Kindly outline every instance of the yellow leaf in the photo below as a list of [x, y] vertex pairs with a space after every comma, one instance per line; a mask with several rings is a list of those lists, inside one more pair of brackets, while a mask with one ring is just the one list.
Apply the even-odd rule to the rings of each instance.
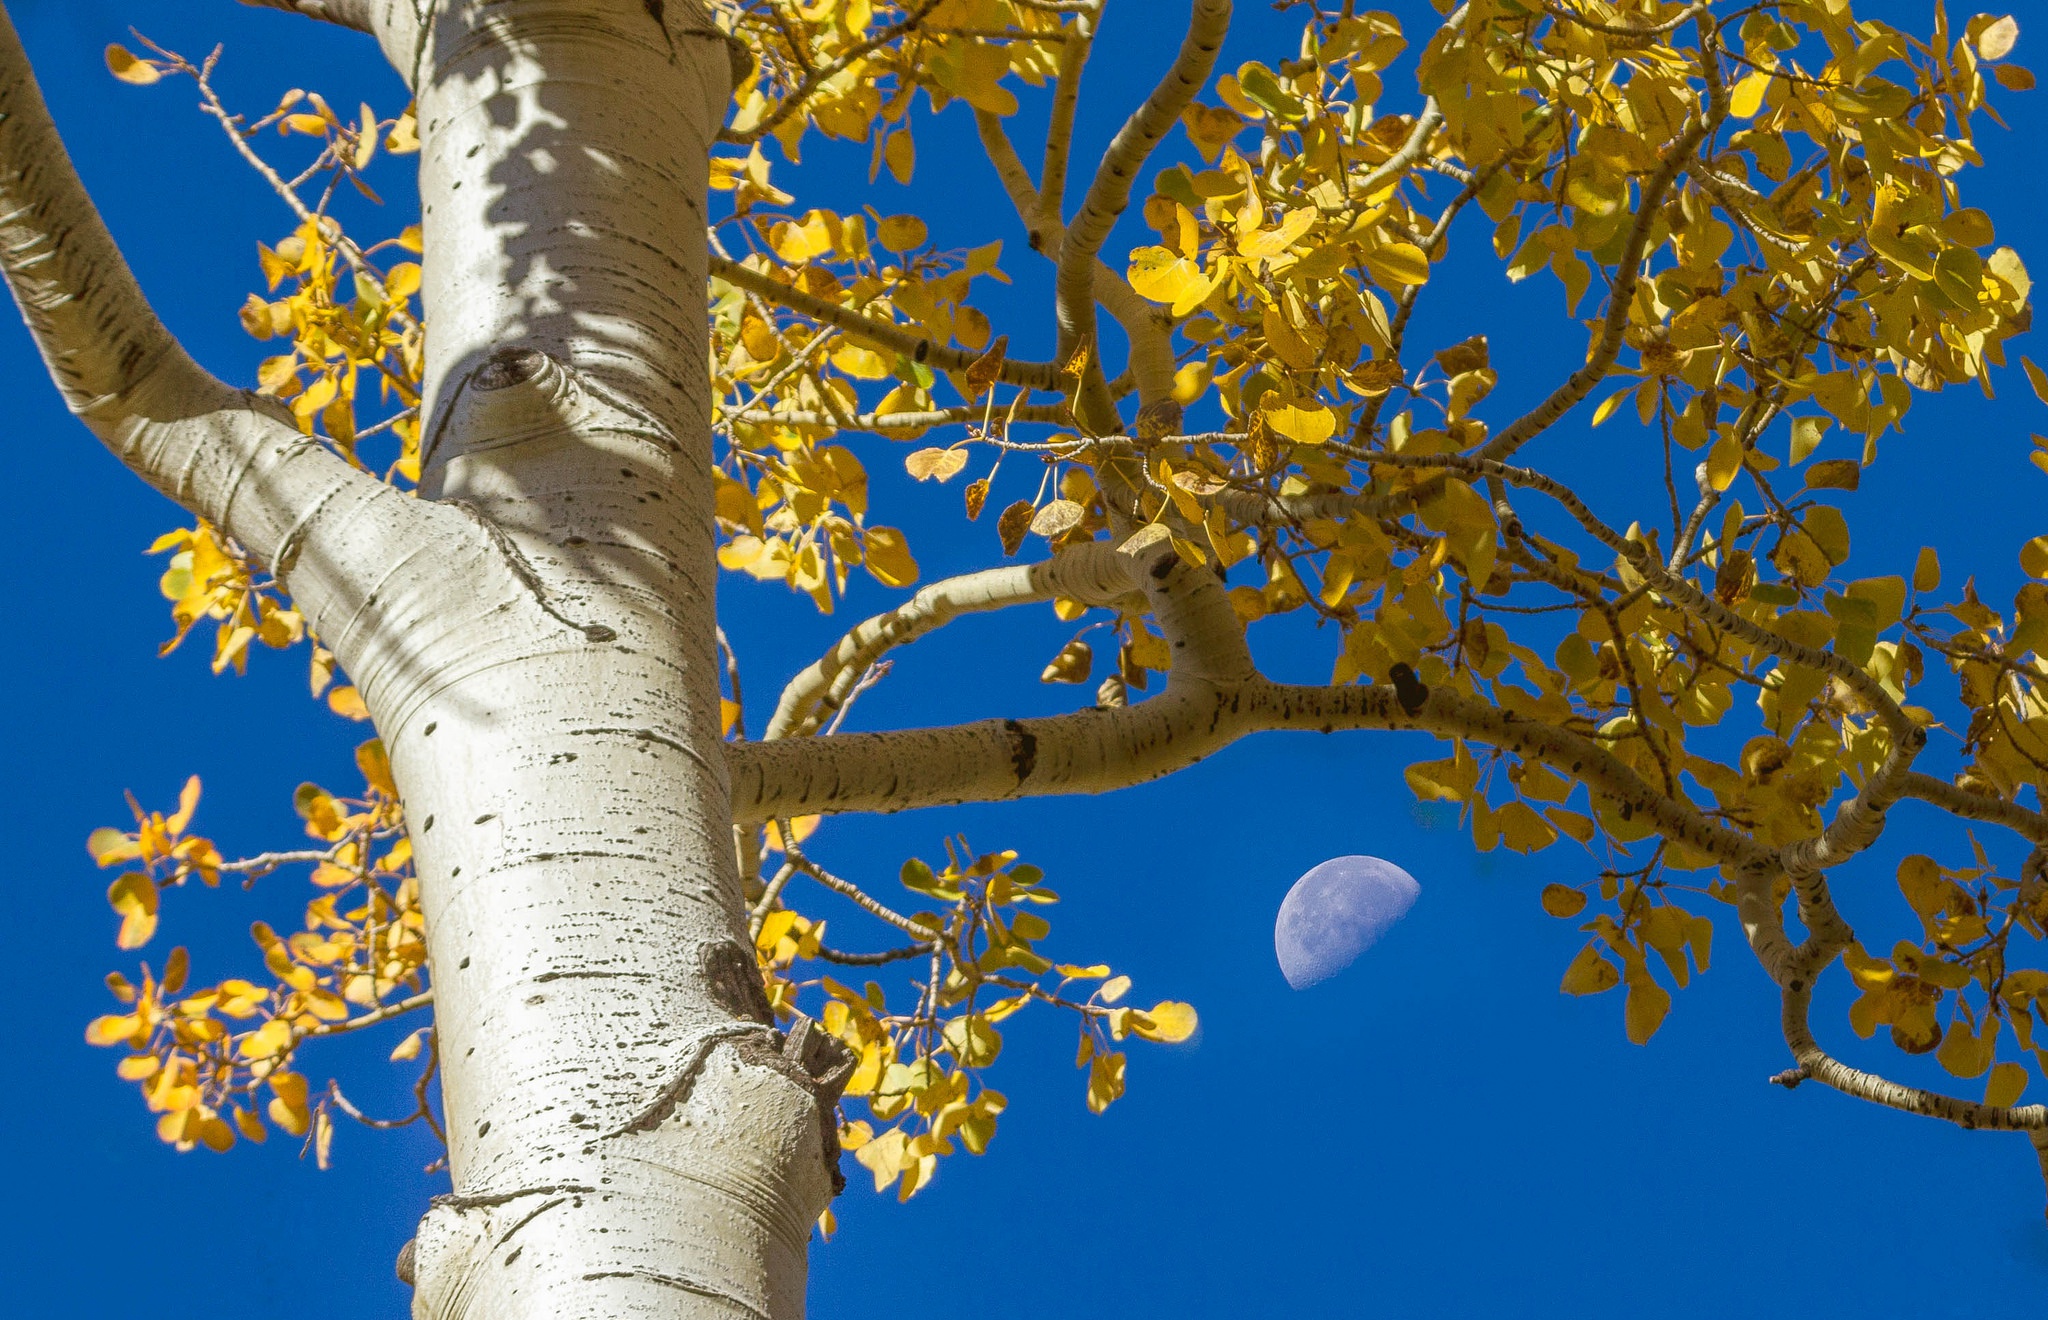
[[945, 481], [958, 474], [966, 465], [969, 453], [963, 448], [924, 448], [913, 452], [905, 458], [905, 470], [915, 479]]
[[1672, 1003], [1670, 994], [1645, 974], [1630, 984], [1624, 1013], [1626, 1032], [1631, 1042], [1639, 1045], [1646, 1044], [1654, 1035], [1667, 1015]]
[[1994, 1065], [1989, 1077], [1984, 1097], [1985, 1104], [1997, 1107], [2009, 1107], [2017, 1103], [2024, 1091], [2029, 1079], [2028, 1071], [2024, 1065], [2012, 1062], [2005, 1062]]
[[2019, 34], [2019, 25], [2013, 16], [2009, 15], [1995, 19], [1976, 32], [1974, 43], [1979, 57], [1988, 62], [1998, 61], [2008, 56], [2016, 44]]
[[1732, 431], [1724, 431], [1711, 448], [1705, 465], [1709, 484], [1716, 491], [1726, 491], [1742, 468], [1743, 451], [1741, 442]]
[[1583, 891], [1569, 886], [1553, 883], [1546, 886], [1542, 892], [1540, 901], [1545, 912], [1554, 917], [1565, 919], [1575, 916], [1587, 906], [1588, 898]]
[[1305, 406], [1292, 405], [1264, 411], [1267, 428], [1299, 443], [1314, 445], [1327, 441], [1335, 432], [1335, 416], [1328, 408], [1312, 404]]
[[1971, 1078], [1981, 1075], [1992, 1065], [1999, 1026], [1999, 1018], [1986, 1016], [1981, 1035], [1970, 1031], [1966, 1022], [1959, 1020], [1953, 1022], [1945, 1035], [1937, 1052], [1937, 1059], [1947, 1071], [1958, 1078]]
[[1147, 246], [1135, 249], [1131, 254], [1128, 275], [1133, 289], [1150, 301], [1170, 305], [1175, 316], [1184, 315], [1205, 300], [1215, 287], [1215, 280], [1206, 275], [1196, 263], [1163, 247]]
[[135, 85], [148, 85], [159, 81], [162, 76], [161, 70], [154, 64], [138, 58], [119, 44], [109, 44], [105, 52], [106, 63], [110, 71], [117, 79]]
[[981, 1067], [993, 1063], [998, 1056], [1002, 1046], [1002, 1036], [981, 1015], [970, 1014], [947, 1023], [943, 1033], [944, 1042], [961, 1066], [968, 1067]]
[[1062, 535], [1080, 525], [1085, 515], [1084, 507], [1075, 501], [1067, 499], [1054, 499], [1036, 511], [1029, 526], [1031, 532], [1049, 540]]
[[1634, 386], [1613, 394], [1599, 405], [1592, 416], [1591, 423], [1592, 427], [1598, 427], [1604, 423], [1634, 391]]
[[393, 267], [384, 280], [387, 295], [393, 303], [401, 302], [417, 292], [421, 286], [422, 268], [417, 262], [402, 262]]
[[869, 527], [864, 534], [864, 561], [869, 573], [886, 586], [905, 587], [918, 580], [919, 569], [900, 530], [888, 527]]
[[2028, 357], [2022, 355], [2020, 359], [2030, 384], [2040, 401], [2048, 404], [2048, 375]]
[[355, 753], [355, 760], [369, 787], [389, 798], [396, 798], [398, 793], [393, 780], [389, 759], [381, 739], [373, 738], [359, 745]]
[[1068, 642], [1042, 672], [1040, 682], [1077, 684], [1086, 682], [1091, 675], [1093, 652], [1086, 642], [1077, 638]]
[[1931, 591], [1939, 587], [1941, 578], [1941, 572], [1937, 552], [1931, 547], [1924, 547], [1919, 552], [1913, 578], [1913, 587], [1916, 592]]
[[137, 1048], [147, 1036], [141, 1020], [137, 1015], [106, 1015], [95, 1019], [87, 1026], [86, 1039], [92, 1045], [103, 1046], [126, 1043]]
[[1097, 991], [1097, 997], [1103, 1004], [1116, 1004], [1129, 990], [1132, 983], [1128, 976], [1118, 975], [1105, 982]]
[[1563, 977], [1560, 988], [1565, 993], [1580, 996], [1605, 992], [1620, 984], [1621, 980], [1620, 970], [1600, 953], [1597, 945], [1589, 942], [1573, 960]]
[[1429, 261], [1420, 248], [1405, 242], [1393, 242], [1368, 251], [1364, 255], [1364, 264], [1374, 280], [1383, 286], [1392, 285], [1411, 286], [1425, 284], [1429, 278]]
[[1133, 1018], [1132, 1029], [1140, 1037], [1160, 1043], [1180, 1043], [1190, 1039], [1200, 1023], [1194, 1006], [1178, 1001], [1163, 1001]]
[[108, 889], [107, 898], [114, 911], [123, 918], [117, 937], [117, 946], [125, 950], [138, 948], [149, 942], [157, 926], [159, 905], [159, 892], [154, 881], [144, 874], [131, 873], [118, 878]]
[[1730, 114], [1740, 118], [1753, 118], [1761, 109], [1773, 76], [1767, 71], [1759, 69], [1751, 72], [1737, 83], [1730, 95]]
[[883, 246], [898, 253], [906, 253], [923, 246], [928, 239], [928, 230], [923, 220], [911, 215], [897, 215], [882, 219], [877, 225], [876, 236]]
[[1086, 1099], [1087, 1106], [1091, 1112], [1099, 1114], [1124, 1093], [1126, 1058], [1122, 1053], [1110, 1053], [1096, 1056], [1089, 1061], [1089, 1078]]
[[370, 715], [357, 689], [352, 686], [340, 686], [330, 690], [327, 695], [327, 705], [332, 712], [344, 718], [356, 721], [368, 720]]

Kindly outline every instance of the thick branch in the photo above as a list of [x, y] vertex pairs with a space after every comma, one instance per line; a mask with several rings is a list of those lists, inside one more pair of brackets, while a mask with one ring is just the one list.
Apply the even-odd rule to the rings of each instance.
[[1095, 19], [1093, 12], [1082, 12], [1068, 25], [1066, 42], [1062, 49], [1040, 180], [1038, 221], [1063, 224], [1066, 181], [1071, 154], [1074, 121], [1082, 73], [1093, 46]]
[[369, 33], [375, 31], [374, 0], [240, 0], [243, 4], [255, 7], [266, 7], [298, 14], [362, 32]]
[[1852, 1096], [1904, 1112], [1938, 1118], [1969, 1129], [2039, 1131], [2048, 1130], [2048, 1107], [2040, 1104], [2010, 1107], [1994, 1106], [1905, 1085], [1853, 1068], [1832, 1057], [1817, 1044], [1808, 1025], [1812, 986], [1786, 989], [1782, 1011], [1784, 1035], [1804, 1076]]
[[2003, 825], [2036, 844], [2048, 844], [2048, 817], [2010, 801], [1959, 787], [1919, 772], [1905, 775], [1901, 796], [1926, 802], [1959, 817]]
[[[875, 319], [782, 283], [761, 272], [714, 254], [709, 259], [710, 274], [817, 322], [833, 326], [919, 361], [947, 371], [963, 371], [980, 357], [975, 353], [937, 344], [907, 328]], [[1049, 390], [1055, 388], [1059, 373], [1053, 364], [1004, 359], [996, 378], [1004, 382], [1032, 389]]]
[[225, 531], [262, 564], [283, 576], [315, 513], [377, 502], [411, 503], [292, 427], [275, 402], [228, 387], [194, 363], [149, 306], [70, 163], [11, 22], [0, 9], [0, 266], [65, 403], [124, 463], [167, 496]]
[[[1170, 397], [1176, 366], [1172, 335], [1173, 320], [1169, 312], [1139, 295], [1126, 278], [1097, 257], [1094, 262], [1094, 297], [1122, 326], [1130, 344], [1129, 369], [1137, 384], [1142, 406]], [[1040, 190], [1033, 185], [998, 116], [977, 109], [976, 122], [987, 157], [995, 167], [1035, 250], [1057, 264], [1062, 259], [1068, 231]]]
[[1102, 605], [1141, 589], [1135, 562], [1104, 543], [1066, 549], [1050, 561], [983, 571], [927, 585], [899, 608], [869, 619], [852, 630], [826, 655], [798, 675], [785, 690], [765, 735], [768, 740], [814, 733], [839, 709], [861, 674], [890, 649], [910, 643], [966, 614], [992, 611], [1061, 597]]
[[[1137, 174], [1209, 76], [1231, 20], [1231, 0], [1195, 0], [1188, 30], [1173, 67], [1112, 140], [1062, 245], [1056, 287], [1056, 310], [1059, 333], [1057, 357], [1063, 362], [1083, 346], [1095, 354], [1096, 330], [1094, 279], [1095, 263], [1111, 230], [1127, 206]], [[1077, 415], [1101, 431], [1115, 427], [1097, 395], [1102, 383], [1098, 362], [1091, 365], [1076, 406]]]

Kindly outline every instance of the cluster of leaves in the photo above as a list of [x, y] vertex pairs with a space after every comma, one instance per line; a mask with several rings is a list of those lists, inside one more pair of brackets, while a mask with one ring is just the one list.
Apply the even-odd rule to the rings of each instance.
[[751, 71], [734, 91], [735, 110], [724, 137], [751, 143], [771, 135], [790, 159], [798, 158], [803, 137], [811, 126], [831, 138], [872, 144], [871, 178], [885, 166], [899, 183], [908, 183], [915, 165], [915, 144], [909, 115], [916, 91], [924, 89], [935, 111], [954, 99], [997, 114], [1015, 113], [1019, 101], [1003, 82], [1013, 73], [1035, 87], [1054, 76], [1064, 16], [1021, 0], [818, 0], [794, 5], [774, 0], [715, 0], [714, 9], [727, 29], [743, 39], [755, 56]]
[[[770, 300], [714, 277], [711, 292], [711, 329], [719, 438], [717, 515], [728, 540], [719, 553], [723, 566], [805, 591], [828, 613], [855, 565], [888, 587], [915, 583], [919, 568], [900, 529], [867, 524], [869, 474], [852, 449], [828, 441], [838, 431], [879, 416], [911, 418], [933, 412], [936, 372], [911, 354], [886, 351], [783, 309]], [[798, 216], [758, 207], [760, 202], [789, 198], [766, 188], [767, 169], [757, 147], [738, 169], [714, 173], [714, 186], [731, 186], [736, 214], [722, 226], [749, 245], [741, 264], [802, 295], [888, 324], [909, 326], [929, 342], [983, 352], [991, 343], [990, 321], [966, 300], [976, 277], [1000, 279], [998, 242], [964, 254], [932, 251], [924, 222], [908, 216], [840, 215], [814, 208]]]
[[[2028, 90], [2033, 76], [2010, 61], [2019, 25], [1991, 14], [1952, 27], [1939, 5], [1925, 39], [1825, 0], [1729, 10], [1647, 0], [1474, 0], [1428, 39], [1415, 62], [1423, 109], [1391, 111], [1383, 80], [1408, 43], [1389, 13], [1316, 13], [1293, 60], [1243, 63], [1181, 119], [1192, 158], [1159, 171], [1143, 211], [1158, 240], [1128, 253], [1126, 278], [1175, 333], [1174, 403], [1221, 412], [1214, 431], [1131, 420], [1120, 437], [1075, 433], [1063, 401], [981, 400], [985, 386], [955, 378], [958, 404], [904, 393], [917, 379], [898, 362], [888, 397], [863, 412], [852, 380], [823, 408], [825, 368], [776, 376], [819, 338], [888, 360], [843, 322], [757, 307], [783, 339], [745, 407], [749, 415], [803, 416], [809, 444], [855, 430], [907, 439], [950, 423], [961, 438], [911, 455], [912, 475], [945, 481], [981, 446], [1043, 463], [1037, 495], [1000, 520], [1006, 554], [1034, 531], [1054, 547], [1144, 530], [1230, 575], [1232, 602], [1246, 622], [1306, 610], [1334, 627], [1333, 682], [1388, 681], [1396, 668], [1529, 721], [1590, 736], [1663, 794], [1774, 847], [1813, 838], [1828, 806], [1870, 779], [1894, 749], [1876, 694], [1939, 733], [1948, 696], [1924, 690], [1933, 653], [1956, 678], [1955, 783], [2009, 801], [2048, 769], [2047, 673], [2032, 653], [2048, 634], [2048, 587], [2029, 584], [2003, 613], [1965, 586], [1944, 596], [1935, 553], [1853, 578], [1847, 503], [1919, 392], [1990, 380], [2030, 318], [2031, 276], [1960, 189], [1994, 89]], [[1595, 880], [1545, 891], [1544, 907], [1590, 935], [1564, 981], [1573, 994], [1628, 987], [1628, 1034], [1647, 1041], [1672, 1002], [1654, 967], [1680, 987], [1709, 961], [1714, 900], [1733, 899], [1716, 858], [1662, 834], [1647, 816], [1520, 755], [1458, 742], [1450, 758], [1409, 769], [1418, 796], [1463, 804], [1478, 847], [1536, 852], [1568, 836], [1602, 860]], [[1588, 332], [1587, 364], [1534, 409], [1500, 410], [1502, 371], [1483, 335], [1419, 351], [1407, 331], [1466, 210], [1485, 215], [1493, 257], [1514, 282], [1547, 270]], [[1669, 528], [1606, 525], [1563, 485], [1502, 464], [1583, 401], [1596, 427], [1632, 412], [1669, 492]], [[1870, 998], [1857, 1029], [1912, 1013], [1901, 1043], [1931, 1042], [1939, 979], [1974, 1040], [1990, 1040], [2035, 973], [2007, 972], [1981, 932], [1967, 954], [1850, 960]], [[830, 136], [867, 141], [889, 163], [918, 78], [902, 33], [869, 55], [898, 80], [857, 113], [813, 121]], [[1032, 42], [974, 39], [1028, 84], [1060, 66], [1034, 53], [1080, 39], [1079, 19], [1018, 4], [983, 6], [988, 28], [1044, 34]], [[1974, 918], [1997, 930], [2030, 929], [2032, 889], [1980, 866]], [[1118, 618], [1120, 678], [1167, 668], [1169, 650], [1140, 620]], [[779, 194], [757, 147], [725, 165], [739, 215]], [[832, 254], [771, 241], [759, 265], [800, 288]], [[836, 306], [899, 323], [878, 270]], [[933, 342], [983, 350], [943, 309], [911, 317]], [[1087, 676], [1088, 648], [1073, 642], [1045, 677]], [[2026, 572], [2048, 581], [2047, 536], [2023, 548]], [[1143, 472], [1121, 508], [1107, 495], [1133, 457]], [[1754, 736], [1735, 733], [1736, 690], [1754, 700]], [[1649, 582], [1634, 556], [1667, 566], [1684, 590]], [[1849, 684], [1814, 655], [1848, 660], [1869, 682]], [[1019, 108], [1001, 89], [974, 104], [999, 117]], [[801, 114], [772, 130], [794, 158]], [[985, 477], [968, 487], [970, 518], [990, 494]], [[1963, 966], [1986, 999], [1963, 1004]]]
[[[877, 1192], [894, 1182], [905, 1200], [929, 1183], [941, 1158], [959, 1146], [977, 1155], [985, 1151], [1008, 1101], [982, 1078], [1004, 1047], [998, 1024], [1035, 1002], [1074, 1013], [1079, 1029], [1078, 1067], [1086, 1070], [1086, 1104], [1099, 1114], [1124, 1093], [1126, 1057], [1117, 1045], [1131, 1037], [1173, 1044], [1190, 1038], [1198, 1021], [1191, 1006], [1169, 1000], [1141, 1010], [1123, 1003], [1132, 983], [1106, 966], [1057, 965], [1038, 950], [1051, 933], [1042, 909], [1059, 901], [1036, 866], [1020, 863], [1014, 851], [975, 855], [963, 840], [948, 840], [943, 870], [913, 858], [900, 871], [904, 890], [936, 907], [901, 915], [793, 851], [762, 892], [755, 945], [772, 1003], [781, 1017], [808, 1012], [850, 1052], [856, 1066], [845, 1088], [840, 1141], [873, 1176]], [[787, 883], [798, 874], [811, 876], [912, 938], [907, 947], [877, 954], [846, 953], [825, 944], [826, 920], [806, 917], [784, 902]], [[870, 979], [856, 989], [825, 969], [900, 964], [919, 973], [891, 986]]]
[[[343, 117], [317, 92], [290, 89], [270, 112], [251, 121], [227, 112], [210, 84], [218, 53], [199, 64], [148, 42], [153, 58], [141, 58], [119, 45], [108, 46], [106, 59], [113, 76], [133, 85], [149, 86], [169, 75], [190, 78], [233, 144], [302, 220], [276, 247], [257, 244], [267, 294], [250, 294], [240, 312], [241, 325], [257, 340], [283, 340], [288, 350], [264, 359], [257, 369], [258, 392], [284, 402], [301, 431], [319, 437], [360, 468], [359, 443], [385, 433], [396, 443], [382, 477], [407, 487], [418, 481], [424, 330], [414, 302], [420, 286], [420, 266], [402, 258], [387, 266], [389, 253], [420, 254], [419, 226], [365, 248], [348, 237], [330, 207], [344, 183], [373, 202], [382, 202], [363, 176], [379, 154], [407, 157], [420, 149], [412, 109], [384, 119], [365, 103], [354, 120]], [[149, 552], [173, 554], [162, 583], [178, 631], [163, 651], [174, 649], [202, 617], [216, 623], [214, 670], [244, 670], [251, 641], [286, 650], [307, 636], [304, 623], [276, 582], [260, 571], [234, 542], [203, 522], [159, 538]], [[310, 138], [315, 151], [288, 177], [257, 154], [254, 139], [272, 129], [286, 138]], [[315, 697], [326, 689], [333, 658], [315, 644], [312, 679]], [[365, 375], [376, 380], [374, 397], [358, 390]], [[357, 714], [346, 694], [336, 709]]]
[[[123, 1010], [94, 1019], [85, 1033], [89, 1043], [126, 1050], [117, 1072], [139, 1086], [161, 1139], [179, 1149], [228, 1150], [240, 1138], [262, 1143], [272, 1127], [307, 1140], [325, 1168], [337, 1112], [363, 1118], [335, 1084], [314, 1093], [299, 1066], [299, 1051], [309, 1040], [365, 1029], [427, 1006], [426, 949], [409, 841], [381, 742], [360, 745], [355, 756], [367, 786], [359, 798], [339, 798], [312, 784], [301, 785], [293, 800], [315, 847], [228, 861], [210, 839], [188, 832], [201, 792], [197, 776], [187, 782], [174, 814], [147, 813], [133, 803], [135, 829], [97, 829], [87, 845], [100, 867], [134, 866], [110, 886], [108, 899], [122, 920], [118, 942], [123, 949], [141, 948], [155, 935], [162, 892], [195, 878], [211, 888], [225, 875], [241, 876], [247, 884], [286, 866], [309, 865], [314, 895], [306, 902], [302, 931], [283, 936], [261, 921], [251, 929], [266, 975], [258, 980], [230, 978], [205, 986], [189, 984], [190, 957], [184, 947], [172, 949], [158, 975], [144, 962], [137, 981], [115, 972], [106, 981]], [[435, 1070], [431, 1028], [407, 1035], [392, 1052], [394, 1062], [426, 1057], [413, 1115], [376, 1126], [435, 1121], [426, 1092]]]

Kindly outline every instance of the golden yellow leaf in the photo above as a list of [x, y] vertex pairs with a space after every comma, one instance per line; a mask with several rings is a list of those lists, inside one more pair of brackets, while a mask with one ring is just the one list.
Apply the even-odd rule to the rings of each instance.
[[1132, 1019], [1132, 1031], [1144, 1039], [1165, 1043], [1181, 1043], [1192, 1037], [1199, 1024], [1198, 1014], [1192, 1005], [1177, 1001], [1162, 1001]]
[[1287, 406], [1263, 410], [1266, 426], [1272, 431], [1298, 443], [1314, 445], [1328, 440], [1334, 434], [1336, 417], [1328, 408], [1315, 404]]
[[359, 745], [355, 753], [355, 760], [369, 787], [389, 798], [396, 798], [398, 794], [392, 775], [389, 759], [381, 739], [373, 738]]
[[905, 587], [917, 582], [919, 568], [908, 547], [906, 539], [900, 530], [889, 527], [871, 527], [864, 530], [863, 541], [866, 567], [872, 576], [888, 587]]
[[1621, 971], [1601, 953], [1596, 943], [1589, 943], [1576, 956], [1564, 975], [1560, 988], [1565, 993], [1579, 996], [1606, 992], [1621, 983]]
[[1587, 906], [1588, 898], [1584, 892], [1574, 887], [1553, 883], [1545, 886], [1540, 898], [1541, 904], [1545, 912], [1554, 917], [1565, 919], [1575, 916]]
[[895, 252], [907, 253], [923, 246], [929, 237], [926, 223], [914, 215], [896, 215], [882, 219], [877, 225], [876, 236], [883, 246]]
[[1411, 286], [1425, 284], [1429, 278], [1429, 260], [1419, 247], [1405, 242], [1393, 242], [1366, 251], [1363, 258], [1364, 264], [1374, 280], [1382, 286]]
[[1640, 1045], [1645, 1044], [1653, 1037], [1668, 1013], [1672, 1002], [1669, 992], [1653, 982], [1646, 973], [1630, 983], [1624, 1014], [1626, 1032], [1631, 1042]]
[[340, 686], [329, 690], [326, 700], [328, 707], [333, 713], [354, 721], [367, 721], [370, 717], [366, 706], [363, 702], [357, 689], [352, 686]]
[[2012, 1062], [2003, 1062], [1995, 1065], [1990, 1072], [1984, 1096], [1984, 1103], [1996, 1107], [2010, 1107], [2020, 1100], [2029, 1081], [2029, 1073], [2024, 1065]]
[[1757, 68], [1738, 81], [1731, 91], [1729, 105], [1731, 116], [1747, 119], [1755, 117], [1761, 109], [1772, 80], [1771, 72]]
[[149, 942], [157, 927], [159, 904], [159, 892], [155, 882], [146, 875], [132, 872], [117, 879], [107, 890], [108, 901], [122, 921], [117, 937], [117, 946], [125, 950], [138, 948]]
[[162, 71], [153, 63], [140, 59], [119, 44], [109, 44], [105, 51], [105, 59], [110, 72], [119, 80], [135, 85], [150, 85], [162, 78]]

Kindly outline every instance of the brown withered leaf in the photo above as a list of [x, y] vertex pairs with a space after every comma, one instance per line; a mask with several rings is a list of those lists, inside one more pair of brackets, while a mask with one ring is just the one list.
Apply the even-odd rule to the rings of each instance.
[[1351, 375], [1359, 389], [1369, 396], [1383, 394], [1401, 384], [1404, 379], [1403, 369], [1398, 361], [1387, 358], [1378, 358], [1361, 364]]
[[998, 337], [989, 345], [987, 350], [967, 367], [965, 374], [969, 400], [977, 399], [996, 382], [1005, 360], [1008, 338], [1006, 334]]
[[1177, 486], [1195, 496], [1207, 496], [1215, 494], [1226, 488], [1226, 482], [1212, 473], [1196, 468], [1174, 471], [1171, 480]]
[[1861, 464], [1855, 459], [1834, 459], [1815, 462], [1805, 472], [1805, 484], [1810, 489], [1836, 489], [1854, 491], [1860, 485]]
[[1278, 448], [1272, 436], [1263, 411], [1258, 409], [1251, 414], [1241, 448], [1255, 471], [1262, 472], [1269, 471], [1278, 458]]
[[990, 482], [988, 478], [980, 478], [969, 483], [965, 489], [966, 516], [971, 521], [977, 520], [982, 510], [989, 492]]
[[999, 517], [997, 528], [1000, 542], [1005, 556], [1013, 556], [1018, 552], [1031, 525], [1035, 512], [1033, 504], [1027, 500], [1019, 500], [1006, 507]]
[[1134, 423], [1135, 438], [1144, 441], [1158, 441], [1180, 433], [1184, 418], [1184, 410], [1181, 404], [1170, 398], [1153, 401], [1139, 410]]
[[1433, 357], [1447, 377], [1455, 377], [1468, 371], [1486, 368], [1489, 364], [1489, 350], [1487, 338], [1483, 335], [1477, 335], [1438, 352]]

